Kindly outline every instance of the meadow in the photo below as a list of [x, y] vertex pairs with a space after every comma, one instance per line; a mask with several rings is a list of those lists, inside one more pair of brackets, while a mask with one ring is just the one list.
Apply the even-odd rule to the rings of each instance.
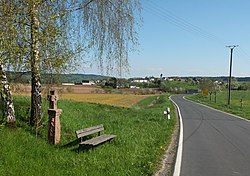
[[[44, 98], [43, 115], [43, 127], [38, 130], [35, 130], [29, 127], [29, 121], [28, 116], [29, 114], [30, 96], [15, 96], [14, 102], [16, 106], [17, 128], [11, 129], [0, 126], [0, 175], [44, 175], [74, 175], [99, 176], [151, 175], [157, 170], [161, 156], [162, 156], [171, 140], [171, 135], [175, 127], [176, 119], [166, 120], [163, 116], [163, 112], [168, 106], [172, 109], [171, 114], [173, 118], [175, 114], [174, 108], [168, 98], [168, 94], [147, 97], [130, 107], [123, 107], [94, 103], [80, 102], [72, 100], [60, 99], [58, 103], [58, 107], [63, 110], [60, 118], [61, 124], [61, 140], [59, 145], [51, 145], [47, 143], [47, 123], [48, 119], [47, 112], [47, 103]], [[103, 124], [105, 128], [105, 133], [118, 135], [113, 141], [96, 147], [92, 150], [85, 150], [78, 153], [78, 140], [76, 140], [75, 131], [82, 128], [93, 126], [99, 124]]]
[[238, 91], [234, 90], [236, 91], [231, 91], [231, 101], [230, 106], [229, 108], [227, 104], [228, 102], [228, 92], [226, 91], [218, 92], [217, 94], [216, 103], [214, 93], [212, 96], [210, 101], [210, 96], [205, 96], [201, 94], [191, 95], [193, 96], [188, 96], [187, 98], [201, 103], [215, 108], [226, 112], [234, 114], [247, 119], [250, 119], [250, 91]]

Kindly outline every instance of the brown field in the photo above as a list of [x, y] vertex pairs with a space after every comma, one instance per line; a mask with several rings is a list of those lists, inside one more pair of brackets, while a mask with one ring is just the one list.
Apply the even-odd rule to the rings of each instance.
[[61, 99], [69, 99], [77, 101], [86, 102], [90, 102], [104, 104], [112, 105], [117, 106], [130, 107], [135, 104], [139, 101], [150, 95], [142, 95], [124, 94], [62, 94], [61, 97]]
[[[48, 92], [48, 90], [54, 89], [58, 91], [59, 94], [67, 93], [82, 94], [102, 93], [104, 93], [104, 90], [95, 86], [88, 86], [76, 85], [72, 86], [64, 85], [43, 85], [42, 88], [43, 94], [47, 94]], [[29, 94], [31, 91], [31, 85], [29, 84], [14, 84], [13, 87], [13, 92], [16, 94]]]
[[[42, 87], [43, 91], [43, 96], [46, 96], [48, 94], [48, 90], [55, 89], [57, 90], [59, 95], [59, 99], [68, 99], [83, 102], [88, 102], [104, 104], [126, 107], [130, 107], [146, 97], [152, 95], [147, 93], [151, 93], [150, 92], [154, 94], [158, 93], [153, 90], [143, 89], [128, 89], [120, 90], [120, 91], [126, 93], [124, 94], [105, 93], [105, 90], [102, 89], [94, 86], [83, 86], [79, 85], [71, 86], [50, 86], [46, 85]], [[31, 89], [31, 85], [29, 84], [15, 84], [14, 86], [13, 84], [14, 95], [25, 95], [30, 96]], [[147, 95], [140, 95], [142, 94], [146, 94]]]

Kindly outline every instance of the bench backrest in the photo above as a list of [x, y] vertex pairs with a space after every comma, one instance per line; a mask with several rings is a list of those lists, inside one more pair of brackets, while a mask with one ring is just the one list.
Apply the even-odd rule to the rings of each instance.
[[89, 136], [88, 135], [96, 133], [104, 130], [104, 128], [102, 124], [100, 125], [95, 126], [87, 128], [86, 128], [79, 130], [78, 130], [75, 132], [77, 136], [77, 138], [81, 138], [85, 136]]

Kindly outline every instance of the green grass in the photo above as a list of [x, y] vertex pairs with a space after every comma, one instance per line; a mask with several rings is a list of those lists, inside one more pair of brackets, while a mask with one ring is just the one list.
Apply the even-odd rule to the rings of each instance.
[[[217, 93], [217, 102], [215, 103], [214, 99], [214, 95], [212, 95], [212, 99], [210, 102], [210, 97], [199, 94], [193, 95], [187, 98], [215, 108], [220, 110], [234, 114], [242, 117], [248, 119], [250, 119], [250, 91], [231, 91], [231, 104], [229, 109], [227, 105], [228, 100], [227, 97], [228, 97], [228, 93], [226, 91], [222, 91], [222, 92]], [[241, 98], [243, 101], [243, 105], [241, 108]]]
[[[47, 111], [45, 106], [43, 110], [44, 114], [44, 127], [39, 129], [37, 137], [33, 131], [28, 125], [27, 110], [31, 101], [29, 97], [15, 97], [16, 112], [18, 120], [18, 128], [14, 129], [10, 129], [0, 126], [0, 175], [80, 175], [97, 176], [102, 175], [113, 176], [134, 175], [132, 176], [143, 175], [152, 175], [156, 169], [160, 156], [162, 156], [171, 139], [171, 135], [175, 125], [175, 118], [169, 121], [163, 119], [163, 112], [167, 107], [174, 108], [168, 99], [168, 95], [162, 95], [158, 97], [150, 97], [143, 100], [132, 108], [126, 108], [90, 103], [85, 103], [63, 100], [59, 100], [58, 107], [63, 110], [60, 118], [61, 122], [61, 140], [59, 145], [54, 146], [47, 143]], [[104, 124], [105, 129], [105, 133], [118, 135], [111, 143], [106, 143], [91, 150], [78, 153], [77, 150], [78, 146], [75, 135], [75, 130], [100, 124]], [[174, 111], [171, 111], [174, 118]]]

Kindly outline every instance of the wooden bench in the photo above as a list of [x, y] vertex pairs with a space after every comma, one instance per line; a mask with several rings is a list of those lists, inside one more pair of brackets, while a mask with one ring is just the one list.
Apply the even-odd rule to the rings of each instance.
[[[100, 132], [104, 130], [104, 128], [102, 124], [100, 125], [99, 125], [91, 127], [78, 130], [75, 132], [78, 139], [80, 138], [80, 141], [78, 151], [81, 147], [85, 146], [89, 146], [93, 147], [98, 145], [107, 141], [111, 141], [112, 139], [116, 137], [116, 135], [110, 135], [106, 134], [100, 135]], [[94, 133], [98, 133], [98, 136], [87, 140], [84, 140], [84, 136], [85, 137], [89, 135], [94, 134]]]

